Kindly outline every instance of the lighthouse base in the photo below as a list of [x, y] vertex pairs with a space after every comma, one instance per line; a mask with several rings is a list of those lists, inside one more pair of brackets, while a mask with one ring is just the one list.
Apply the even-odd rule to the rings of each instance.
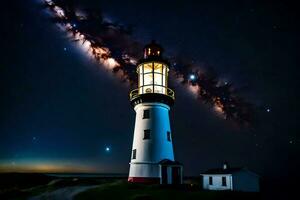
[[130, 171], [128, 179], [128, 182], [134, 183], [155, 184], [181, 184], [182, 182], [182, 173], [183, 169], [182, 165], [178, 162], [166, 159], [164, 160], [163, 160], [158, 163], [130, 163]]

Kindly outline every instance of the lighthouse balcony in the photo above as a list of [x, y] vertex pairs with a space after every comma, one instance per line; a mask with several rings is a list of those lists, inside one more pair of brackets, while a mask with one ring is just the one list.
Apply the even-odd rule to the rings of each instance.
[[175, 95], [174, 91], [169, 88], [161, 86], [154, 86], [156, 87], [160, 87], [156, 89], [158, 90], [151, 90], [151, 88], [147, 87], [149, 88], [142, 87], [135, 89], [130, 92], [130, 100], [132, 100], [136, 98], [141, 95], [146, 94], [161, 94], [166, 95], [172, 98], [173, 99], [175, 99]]
[[162, 86], [156, 86], [154, 85], [153, 87], [145, 86], [141, 87], [131, 91], [130, 94], [130, 100], [132, 104], [132, 105], [136, 105], [140, 103], [147, 102], [158, 102], [165, 103], [169, 105], [171, 105], [173, 104], [175, 99], [175, 95], [174, 91], [169, 88]]

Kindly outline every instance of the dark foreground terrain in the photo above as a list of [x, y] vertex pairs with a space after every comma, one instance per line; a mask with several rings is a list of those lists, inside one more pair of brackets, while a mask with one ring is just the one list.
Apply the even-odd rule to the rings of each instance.
[[[62, 176], [56, 176], [44, 174], [34, 173], [0, 173], [0, 200], [7, 199], [22, 199], [70, 199], [57, 194], [61, 198], [55, 198], [50, 195], [61, 189], [68, 189], [64, 192], [68, 194], [70, 190], [76, 187], [78, 191], [82, 191], [81, 188], [85, 188], [88, 189], [89, 187], [96, 186], [106, 183], [115, 181], [121, 178], [106, 177], [100, 178], [90, 177], [86, 177]], [[47, 196], [42, 196], [42, 194], [50, 194]], [[31, 198], [33, 197], [41, 197], [39, 198]]]
[[122, 199], [126, 200], [139, 199], [160, 200], [173, 199], [177, 200], [194, 199], [205, 199], [209, 200], [216, 199], [255, 199], [259, 198], [259, 194], [253, 193], [229, 192], [218, 192], [206, 191], [200, 190], [200, 188], [196, 186], [187, 185], [175, 186], [147, 185], [143, 185], [129, 184], [125, 181], [115, 181], [115, 182], [104, 184], [96, 188], [91, 189], [81, 193], [75, 196], [75, 200], [98, 199]]
[[[267, 193], [252, 193], [223, 191], [206, 191], [201, 189], [201, 185], [197, 184], [201, 182], [199, 178], [189, 179], [185, 179], [185, 184], [176, 186], [151, 185], [131, 184], [126, 181], [126, 177], [83, 176], [79, 175], [65, 176], [57, 176], [41, 174], [34, 174], [10, 173], [6, 174], [0, 174], [0, 200], [9, 199], [16, 199], [20, 200], [25, 199], [35, 200], [44, 199], [58, 200], [71, 199], [79, 200], [94, 199], [125, 199], [156, 199], [154, 200], [167, 199], [202, 199], [206, 200], [229, 199], [233, 200], [238, 199], [248, 200], [259, 199], [277, 199], [279, 196], [267, 194]], [[289, 199], [287, 195], [286, 198], [279, 198], [282, 199]]]

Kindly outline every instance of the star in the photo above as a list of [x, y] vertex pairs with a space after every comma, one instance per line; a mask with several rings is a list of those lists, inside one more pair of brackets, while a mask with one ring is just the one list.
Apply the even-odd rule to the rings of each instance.
[[67, 49], [68, 48], [64, 47], [64, 51], [67, 51]]
[[196, 79], [196, 76], [193, 74], [192, 73], [189, 77], [189, 79], [193, 81], [194, 80]]
[[110, 147], [106, 147], [105, 150], [106, 152], [110, 152], [111, 148], [110, 150]]
[[272, 109], [268, 108], [266, 110], [268, 113], [272, 111], [270, 110]]

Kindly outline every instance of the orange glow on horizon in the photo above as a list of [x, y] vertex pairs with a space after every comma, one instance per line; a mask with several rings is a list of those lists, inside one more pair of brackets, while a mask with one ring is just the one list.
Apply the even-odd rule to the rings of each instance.
[[97, 170], [96, 168], [85, 165], [81, 165], [75, 164], [74, 165], [70, 164], [58, 163], [60, 164], [48, 163], [42, 163], [44, 162], [38, 163], [23, 163], [19, 164], [19, 163], [12, 162], [10, 163], [6, 163], [0, 164], [0, 173], [16, 172], [33, 173], [70, 173], [74, 172], [85, 173], [91, 173], [99, 171], [99, 169]]

